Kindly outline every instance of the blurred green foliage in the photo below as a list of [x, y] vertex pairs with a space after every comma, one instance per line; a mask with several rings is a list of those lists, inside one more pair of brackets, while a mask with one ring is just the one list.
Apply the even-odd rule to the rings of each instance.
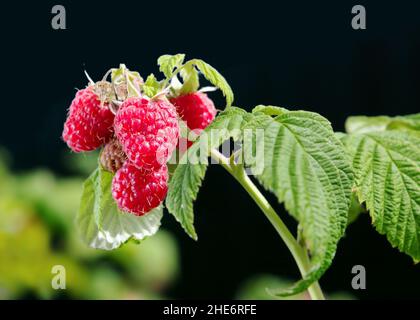
[[[161, 229], [156, 235], [144, 240], [140, 245], [130, 242], [120, 249], [112, 252], [90, 249], [81, 242], [74, 226], [74, 221], [82, 189], [83, 178], [76, 175], [72, 177], [61, 178], [46, 170], [37, 170], [21, 174], [13, 174], [7, 169], [5, 152], [0, 152], [0, 299], [35, 298], [47, 299], [58, 298], [102, 299], [134, 299], [163, 298], [164, 292], [175, 280], [178, 274], [179, 258], [177, 245], [172, 235]], [[89, 156], [66, 158], [67, 163], [84, 174], [95, 166], [97, 155], [93, 154]], [[66, 290], [52, 290], [51, 281], [54, 276], [51, 272], [53, 265], [63, 265], [66, 271]]]
[[[106, 251], [91, 249], [82, 243], [74, 227], [74, 221], [82, 190], [83, 181], [97, 165], [97, 152], [86, 155], [66, 155], [64, 159], [74, 176], [65, 178], [56, 176], [48, 170], [36, 170], [20, 174], [12, 174], [7, 166], [8, 160], [7, 154], [0, 150], [0, 299], [34, 298], [39, 299], [69, 298], [88, 299], [163, 299], [165, 291], [176, 279], [179, 272], [179, 254], [177, 244], [174, 238], [169, 232], [161, 230], [155, 235], [139, 243], [129, 242], [118, 250]], [[241, 285], [235, 299], [276, 299], [267, 293], [266, 288], [288, 287], [293, 281], [270, 275], [261, 275], [250, 278]], [[51, 281], [54, 275], [50, 271], [54, 265], [63, 265], [66, 270], [66, 290], [52, 290]], [[327, 296], [331, 299], [354, 299], [348, 293], [335, 293]], [[304, 293], [287, 299], [309, 299], [308, 294]]]

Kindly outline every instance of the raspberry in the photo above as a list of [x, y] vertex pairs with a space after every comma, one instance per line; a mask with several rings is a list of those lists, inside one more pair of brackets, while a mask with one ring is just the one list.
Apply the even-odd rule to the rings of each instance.
[[122, 149], [122, 147], [117, 138], [115, 138], [108, 142], [105, 146], [101, 153], [100, 157], [100, 161], [103, 168], [108, 171], [114, 173], [121, 168], [127, 159], [125, 154]]
[[192, 130], [197, 129], [203, 129], [207, 127], [214, 119], [217, 112], [213, 102], [205, 93], [198, 92], [194, 92], [177, 97], [170, 100], [176, 108], [178, 113], [182, 119], [186, 122], [188, 127]]
[[62, 135], [63, 139], [73, 151], [78, 152], [87, 151], [91, 151], [96, 149], [107, 142], [112, 136], [113, 131], [112, 126], [113, 124], [114, 114], [109, 110], [107, 102], [102, 105], [96, 93], [94, 93], [92, 87], [88, 87], [78, 91], [70, 106], [67, 120], [64, 125], [64, 129]]
[[136, 215], [141, 216], [147, 213], [152, 209], [158, 206], [162, 203], [167, 192], [167, 185], [168, 173], [166, 165], [162, 166], [156, 171], [146, 171], [138, 168], [128, 162], [126, 162], [117, 172], [113, 178], [112, 187], [112, 194], [118, 206], [122, 211], [131, 213]]
[[140, 169], [149, 170], [157, 169], [167, 162], [176, 146], [179, 133], [179, 127], [175, 108], [168, 100], [149, 100], [142, 98], [128, 98], [121, 106], [118, 110], [114, 122], [115, 132], [123, 147], [124, 151], [131, 162]]

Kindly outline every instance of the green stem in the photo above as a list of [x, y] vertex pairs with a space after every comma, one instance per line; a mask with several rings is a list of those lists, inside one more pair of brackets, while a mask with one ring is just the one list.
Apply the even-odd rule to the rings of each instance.
[[[240, 183], [263, 212], [282, 239], [291, 253], [303, 278], [308, 274], [311, 264], [307, 252], [298, 242], [291, 233], [287, 227], [269, 203], [248, 176], [242, 165], [236, 165], [231, 162], [219, 152], [213, 149], [211, 152], [212, 157], [218, 160], [221, 165]], [[310, 296], [313, 300], [324, 300], [325, 298], [318, 282], [314, 282], [308, 289]]]

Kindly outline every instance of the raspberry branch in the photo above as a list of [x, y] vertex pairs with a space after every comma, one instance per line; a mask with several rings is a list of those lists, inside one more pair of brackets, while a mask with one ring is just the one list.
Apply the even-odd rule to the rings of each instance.
[[[309, 272], [311, 265], [306, 250], [301, 246], [275, 211], [270, 204], [247, 175], [242, 164], [236, 164], [232, 156], [229, 160], [218, 151], [212, 148], [211, 152], [211, 156], [220, 163], [222, 167], [228, 171], [240, 184], [247, 192], [258, 206], [275, 229], [291, 253], [301, 273], [302, 277], [305, 277]], [[316, 280], [308, 289], [309, 294], [313, 300], [325, 300], [325, 298], [318, 282]]]

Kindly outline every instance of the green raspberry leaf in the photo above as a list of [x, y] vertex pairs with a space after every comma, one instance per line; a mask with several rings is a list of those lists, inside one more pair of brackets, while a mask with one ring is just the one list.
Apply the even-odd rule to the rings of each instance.
[[249, 118], [250, 116], [247, 112], [240, 108], [230, 107], [218, 115], [215, 119], [181, 158], [169, 182], [166, 202], [166, 206], [169, 211], [181, 225], [188, 235], [195, 240], [198, 238], [194, 226], [194, 218], [193, 203], [196, 199], [199, 189], [204, 178], [208, 162], [207, 159], [210, 154], [212, 148], [217, 148], [225, 141], [230, 138], [236, 140], [240, 138], [241, 129]]
[[185, 54], [178, 54], [174, 55], [163, 55], [159, 57], [157, 62], [159, 66], [160, 70], [168, 79], [172, 77], [173, 74], [175, 69], [180, 67], [182, 64], [185, 58]]
[[[253, 119], [245, 126], [245, 130], [252, 129], [253, 135], [252, 146], [263, 145], [264, 152], [256, 152], [252, 162], [245, 156], [245, 162], [250, 164], [263, 163], [262, 172], [255, 172], [256, 177], [265, 188], [275, 194], [280, 202], [284, 204], [289, 213], [297, 220], [302, 231], [302, 239], [310, 253], [311, 259], [311, 270], [304, 278], [287, 290], [272, 290], [271, 293], [278, 296], [287, 296], [294, 295], [308, 288], [312, 283], [320, 278], [331, 264], [337, 248], [337, 243], [343, 235], [347, 224], [353, 181], [352, 169], [343, 145], [335, 135], [328, 120], [315, 113], [300, 111], [288, 111], [282, 108], [260, 106], [255, 111]], [[263, 130], [264, 134], [257, 140], [257, 130]]]
[[348, 133], [365, 133], [377, 131], [389, 131], [391, 130], [406, 131], [417, 134], [420, 134], [420, 113], [410, 115], [393, 117], [383, 116], [370, 117], [364, 116], [355, 116], [349, 117], [346, 121], [345, 127]]
[[154, 209], [146, 215], [139, 217], [128, 213], [124, 213], [119, 211], [111, 194], [111, 187], [113, 174], [98, 167], [84, 183], [80, 207], [76, 219], [76, 223], [82, 238], [85, 243], [92, 248], [108, 250], [116, 249], [130, 239], [141, 240], [156, 233], [160, 226], [160, 221], [162, 217], [162, 207]]
[[231, 106], [234, 99], [234, 95], [232, 90], [230, 86], [224, 77], [213, 67], [202, 60], [198, 59], [194, 59], [189, 61], [185, 64], [185, 67], [189, 65], [195, 65], [208, 81], [221, 90], [226, 99], [227, 107]]
[[379, 233], [385, 235], [392, 246], [411, 256], [416, 262], [420, 262], [420, 137], [408, 131], [401, 131], [391, 130], [375, 132], [348, 134], [344, 139], [347, 148], [353, 163], [356, 180], [356, 192], [360, 203], [365, 203], [376, 229]]
[[151, 98], [155, 96], [159, 91], [160, 89], [160, 85], [155, 76], [153, 75], [155, 74], [150, 74], [147, 78], [143, 86], [142, 85], [143, 92], [145, 95]]
[[207, 166], [204, 164], [198, 164], [194, 165], [178, 165], [169, 183], [168, 194], [166, 200], [166, 205], [169, 211], [181, 225], [185, 231], [192, 239], [197, 240], [197, 234], [194, 227], [194, 222], [193, 203], [196, 199], [199, 189], [204, 178]]

